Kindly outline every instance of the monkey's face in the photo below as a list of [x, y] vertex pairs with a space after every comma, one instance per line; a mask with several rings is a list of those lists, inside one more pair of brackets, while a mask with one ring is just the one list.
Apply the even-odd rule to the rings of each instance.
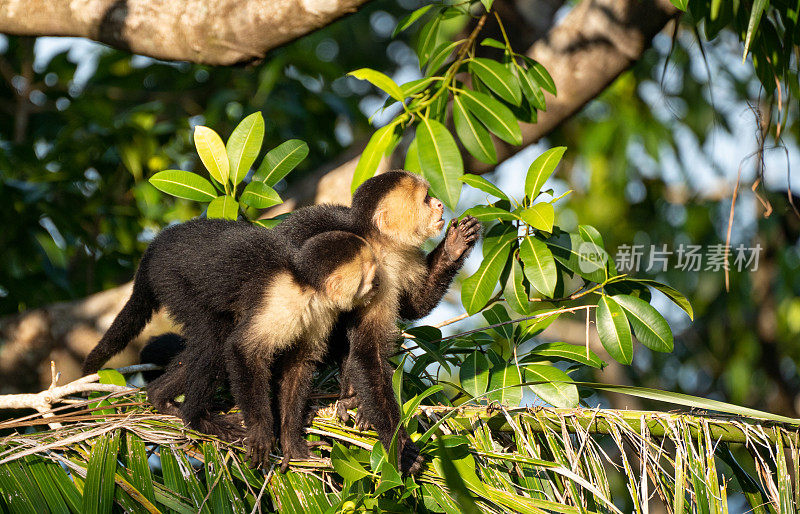
[[402, 244], [413, 246], [419, 246], [427, 239], [435, 236], [441, 232], [445, 225], [443, 218], [443, 205], [441, 201], [428, 195], [429, 183], [418, 176], [408, 174], [401, 179], [379, 202], [375, 212], [374, 220], [375, 224], [381, 233]]
[[325, 281], [325, 292], [329, 299], [334, 302], [339, 309], [346, 311], [352, 309], [356, 306], [367, 303], [376, 295], [378, 270], [377, 260], [370, 247], [365, 245], [355, 258], [337, 268]]

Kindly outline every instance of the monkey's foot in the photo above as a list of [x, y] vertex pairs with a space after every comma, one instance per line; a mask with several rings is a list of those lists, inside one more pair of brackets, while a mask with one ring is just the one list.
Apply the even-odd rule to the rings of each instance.
[[246, 458], [250, 463], [251, 469], [262, 468], [266, 468], [269, 463], [269, 455], [275, 443], [275, 438], [272, 431], [249, 429], [245, 440], [247, 449]]
[[361, 431], [370, 430], [373, 428], [370, 422], [368, 421], [363, 413], [363, 409], [359, 408], [360, 404], [356, 397], [352, 396], [353, 397], [341, 398], [337, 401], [336, 411], [337, 417], [345, 424], [349, 422], [351, 418], [348, 410], [356, 408], [358, 409], [355, 416], [354, 423], [356, 428]]
[[416, 475], [420, 472], [425, 461], [424, 457], [420, 452], [416, 445], [409, 439], [403, 446], [400, 452], [400, 469], [403, 475]]
[[239, 442], [245, 438], [246, 432], [242, 424], [242, 417], [240, 413], [218, 414], [209, 413], [204, 417], [189, 423], [192, 428], [201, 432], [214, 435], [225, 441], [233, 443]]
[[284, 450], [284, 456], [281, 462], [280, 472], [285, 474], [288, 469], [291, 461], [309, 461], [318, 460], [320, 458], [310, 453], [310, 449], [315, 447], [326, 446], [330, 447], [329, 443], [322, 441], [306, 441], [304, 440], [302, 444], [295, 446], [296, 450]]

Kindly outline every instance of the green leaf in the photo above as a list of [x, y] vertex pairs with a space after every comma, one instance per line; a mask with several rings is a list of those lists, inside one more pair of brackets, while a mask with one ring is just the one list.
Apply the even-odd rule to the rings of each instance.
[[283, 178], [291, 171], [308, 155], [309, 151], [308, 145], [304, 141], [293, 139], [285, 142], [268, 152], [253, 177], [253, 181], [262, 181], [267, 185], [272, 187]]
[[405, 160], [404, 165], [404, 169], [413, 173], [420, 174], [422, 173], [419, 161], [418, 143], [415, 137], [410, 144], [407, 151]]
[[424, 78], [415, 80], [400, 85], [404, 97], [412, 96], [426, 89], [435, 79], [431, 77]]
[[511, 407], [518, 407], [522, 398], [522, 393], [520, 371], [515, 364], [505, 362], [500, 367], [496, 366], [491, 370], [491, 374], [489, 390], [494, 392], [488, 394], [489, 399]]
[[459, 198], [462, 185], [458, 178], [463, 174], [463, 164], [460, 152], [450, 133], [441, 123], [432, 119], [422, 118], [417, 130], [419, 159], [423, 175], [430, 183], [435, 196], [444, 202], [451, 210], [455, 210]]
[[232, 220], [237, 220], [239, 209], [239, 205], [233, 197], [225, 195], [216, 198], [210, 203], [206, 212], [206, 216], [210, 219], [217, 218]]
[[392, 34], [392, 38], [394, 38], [401, 32], [405, 30], [413, 24], [420, 18], [429, 10], [433, 7], [433, 4], [429, 4], [415, 10], [405, 17], [399, 21], [397, 26]]
[[630, 364], [632, 360], [633, 347], [630, 328], [624, 312], [620, 305], [612, 298], [604, 295], [599, 299], [596, 315], [596, 324], [599, 337], [604, 347], [611, 357], [623, 364]]
[[446, 62], [451, 55], [454, 49], [462, 43], [461, 41], [455, 41], [453, 42], [446, 42], [441, 44], [434, 50], [430, 59], [426, 67], [426, 75], [434, 75], [438, 69]]
[[497, 100], [485, 94], [476, 91], [464, 90], [460, 95], [467, 109], [493, 133], [503, 140], [511, 144], [518, 145], [522, 144], [522, 136], [518, 121], [514, 115], [507, 107]]
[[485, 8], [488, 13], [491, 10], [494, 0], [481, 0], [481, 2]]
[[490, 182], [481, 176], [469, 173], [466, 173], [458, 179], [470, 186], [485, 192], [508, 202], [510, 201], [507, 195], [495, 185]]
[[514, 75], [499, 62], [486, 58], [473, 58], [469, 63], [469, 70], [479, 77], [482, 82], [501, 98], [515, 105], [519, 105], [522, 97], [518, 81]]
[[223, 141], [220, 137], [214, 130], [204, 126], [198, 125], [194, 131], [194, 140], [196, 148], [201, 160], [211, 175], [219, 184], [223, 185], [228, 181], [230, 169], [230, 164]]
[[292, 213], [285, 213], [276, 216], [272, 218], [253, 220], [252, 223], [261, 226], [265, 228], [273, 228], [278, 225]]
[[556, 86], [552, 78], [543, 65], [529, 58], [525, 57], [524, 58], [529, 67], [528, 70], [531, 75], [536, 81], [538, 85], [553, 95], [557, 95], [557, 91]]
[[504, 297], [509, 306], [516, 312], [523, 315], [528, 315], [529, 311], [529, 302], [528, 295], [525, 288], [523, 280], [524, 276], [522, 268], [517, 259], [513, 258], [510, 273], [504, 291]]
[[690, 0], [670, 0], [673, 5], [682, 11], [686, 11], [687, 10], [688, 2]]
[[505, 308], [502, 304], [498, 303], [481, 313], [489, 325], [500, 325], [491, 329], [501, 337], [507, 339], [512, 339], [514, 332], [514, 325], [506, 322], [512, 321]]
[[518, 76], [523, 94], [530, 104], [535, 108], [542, 111], [546, 111], [545, 97], [532, 71], [524, 69], [516, 63], [514, 63]]
[[390, 77], [378, 71], [368, 68], [363, 68], [349, 73], [348, 75], [361, 80], [367, 80], [375, 86], [389, 94], [393, 98], [399, 101], [403, 101], [404, 97], [403, 91], [400, 88]]
[[379, 496], [385, 492], [395, 488], [403, 486], [402, 478], [400, 474], [388, 461], [384, 461], [381, 466], [380, 471], [380, 475], [381, 477], [380, 482], [374, 493], [375, 496]]
[[249, 206], [259, 209], [264, 209], [282, 203], [282, 199], [274, 189], [262, 182], [258, 181], [254, 181], [249, 183], [245, 188], [240, 197], [241, 202]]
[[475, 158], [484, 163], [495, 164], [497, 161], [496, 151], [489, 133], [466, 109], [459, 96], [455, 96], [453, 104], [453, 119], [456, 131], [463, 145]]
[[468, 392], [473, 397], [479, 396], [486, 392], [489, 381], [489, 361], [485, 355], [479, 351], [475, 351], [467, 356], [459, 369], [459, 378], [462, 388]]
[[542, 202], [520, 212], [519, 215], [525, 223], [538, 230], [551, 233], [553, 229], [554, 219], [554, 208], [552, 204], [546, 202]]
[[351, 186], [351, 193], [355, 191], [361, 183], [370, 178], [374, 175], [381, 160], [389, 146], [394, 136], [394, 129], [397, 123], [392, 123], [380, 128], [373, 134], [361, 155], [355, 169]]
[[[755, 0], [752, 7], [747, 29], [744, 47], [743, 57], [742, 61], [744, 62], [748, 53], [751, 42], [754, 35], [759, 24], [762, 14], [768, 3], [768, 0]], [[739, 8], [745, 8], [743, 6]]]
[[233, 131], [226, 144], [226, 152], [228, 156], [230, 167], [230, 178], [232, 183], [235, 187], [244, 179], [259, 153], [263, 142], [264, 130], [264, 121], [260, 112], [255, 112], [243, 119]]
[[114, 369], [103, 369], [98, 371], [99, 379], [99, 383], [104, 384], [111, 384], [121, 386], [126, 386], [127, 384], [125, 379], [123, 375]]
[[217, 195], [216, 191], [210, 182], [197, 174], [181, 170], [167, 170], [156, 173], [148, 180], [154, 187], [168, 194], [181, 198], [202, 202], [207, 202], [213, 200]]
[[466, 215], [470, 215], [483, 222], [497, 220], [501, 220], [514, 221], [520, 218], [516, 215], [506, 210], [498, 207], [483, 205], [479, 205], [469, 209], [462, 214]]
[[82, 512], [89, 514], [112, 512], [115, 484], [114, 479], [120, 442], [121, 431], [115, 431], [111, 435], [105, 434], [98, 437], [91, 451], [83, 495]]
[[552, 360], [556, 359], [573, 361], [596, 368], [602, 368], [605, 364], [592, 350], [582, 345], [575, 345], [562, 342], [549, 342], [538, 345], [525, 356], [525, 361], [532, 360]]
[[577, 406], [579, 402], [579, 396], [577, 388], [574, 384], [570, 383], [572, 380], [564, 371], [552, 366], [541, 364], [529, 364], [524, 367], [525, 371], [525, 380], [531, 382], [541, 381], [546, 383], [529, 385], [530, 389], [543, 400], [552, 405], [559, 408], [573, 408]]
[[[456, 466], [454, 457], [450, 451], [444, 445], [441, 437], [437, 438], [438, 450], [438, 454], [433, 462], [434, 468], [444, 479], [449, 494], [443, 495], [446, 498], [436, 499], [440, 506], [448, 505], [448, 501], [450, 502], [455, 501], [458, 505], [458, 512], [465, 514], [477, 514], [481, 513], [470, 493], [466, 483], [468, 479], [475, 475], [474, 466], [474, 457], [472, 458], [473, 470], [465, 469], [467, 476], [464, 476]], [[472, 457], [470, 453], [467, 457]]]
[[567, 147], [556, 147], [548, 150], [541, 154], [530, 166], [526, 176], [525, 185], [525, 195], [532, 200], [537, 196], [547, 180], [553, 173], [560, 161]]
[[139, 436], [131, 432], [125, 432], [126, 438], [125, 466], [130, 472], [130, 482], [146, 499], [152, 503], [156, 501], [152, 474], [149, 466], [147, 453], [144, 442]]
[[637, 297], [629, 295], [614, 295], [614, 299], [625, 311], [632, 326], [637, 339], [645, 346], [655, 351], [664, 352], [671, 352], [674, 346], [673, 335], [667, 322], [653, 306]]
[[441, 18], [437, 16], [423, 26], [419, 34], [417, 45], [417, 51], [420, 66], [424, 66], [430, 57], [434, 49], [437, 47], [439, 38], [439, 30], [441, 22]]
[[487, 241], [484, 242], [485, 253], [482, 263], [476, 273], [464, 280], [462, 284], [461, 295], [462, 304], [471, 316], [480, 311], [490, 299], [508, 259], [512, 246], [516, 238], [516, 228], [512, 226], [506, 226], [495, 244], [486, 249]]
[[349, 482], [353, 482], [371, 474], [358, 462], [347, 448], [335, 442], [330, 456], [332, 465], [335, 471], [346, 480]]
[[616, 283], [632, 282], [652, 287], [667, 296], [670, 300], [687, 313], [691, 320], [693, 320], [693, 309], [688, 299], [684, 295], [674, 288], [651, 279], [631, 278], [626, 278]]
[[524, 264], [524, 272], [526, 277], [532, 286], [539, 292], [547, 297], [553, 297], [557, 281], [558, 275], [553, 255], [544, 242], [530, 236], [527, 236], [521, 241], [519, 254]]
[[506, 50], [506, 45], [502, 42], [490, 37], [487, 37], [482, 40], [480, 44], [482, 46], [493, 47], [502, 50]]
[[594, 245], [583, 240], [579, 234], [571, 233], [572, 234], [548, 238], [546, 243], [559, 263], [570, 271], [589, 281], [600, 283], [605, 280], [607, 272], [605, 268], [600, 269], [595, 259], [598, 257], [593, 253], [594, 249]]

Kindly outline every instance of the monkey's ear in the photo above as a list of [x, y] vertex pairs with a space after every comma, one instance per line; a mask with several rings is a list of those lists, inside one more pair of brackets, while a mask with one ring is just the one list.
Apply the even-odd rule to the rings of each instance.
[[325, 294], [331, 299], [337, 301], [345, 296], [344, 287], [345, 287], [344, 278], [340, 272], [334, 272], [325, 279]]

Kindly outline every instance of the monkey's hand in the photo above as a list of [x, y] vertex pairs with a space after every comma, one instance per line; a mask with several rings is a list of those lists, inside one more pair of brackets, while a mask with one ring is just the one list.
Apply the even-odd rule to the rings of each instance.
[[478, 240], [481, 225], [477, 219], [471, 216], [466, 216], [461, 220], [453, 219], [450, 224], [446, 232], [444, 250], [449, 259], [454, 262], [466, 256]]
[[271, 430], [258, 429], [256, 426], [248, 429], [246, 440], [246, 445], [247, 449], [246, 458], [250, 463], [251, 469], [262, 468], [266, 468], [269, 463], [269, 455], [274, 445], [275, 438]]

